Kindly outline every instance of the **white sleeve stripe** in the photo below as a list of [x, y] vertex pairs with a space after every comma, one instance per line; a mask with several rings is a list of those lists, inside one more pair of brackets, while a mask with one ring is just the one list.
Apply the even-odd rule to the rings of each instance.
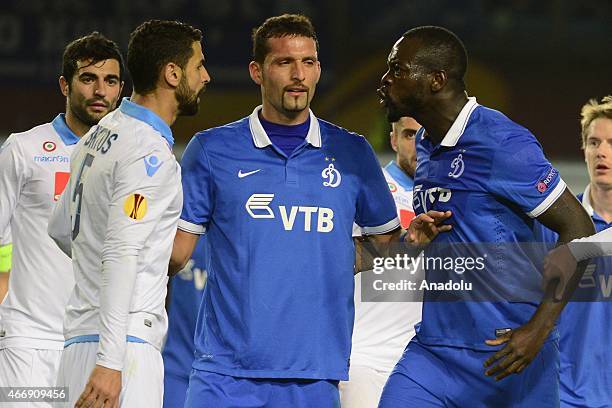
[[549, 209], [552, 204], [558, 199], [565, 190], [567, 184], [561, 179], [557, 185], [549, 195], [535, 208], [531, 211], [526, 214], [532, 218], [535, 218], [539, 216]]
[[384, 234], [394, 230], [401, 225], [398, 217], [394, 217], [393, 219], [383, 225], [371, 227], [362, 227], [362, 231], [364, 235], [373, 235]]
[[205, 233], [206, 232], [206, 228], [204, 226], [196, 224], [191, 223], [182, 219], [179, 219], [178, 228], [180, 230], [194, 234], [201, 235]]

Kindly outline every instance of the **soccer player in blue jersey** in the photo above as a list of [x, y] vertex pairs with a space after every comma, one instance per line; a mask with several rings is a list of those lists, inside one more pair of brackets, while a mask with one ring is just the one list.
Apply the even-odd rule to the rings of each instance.
[[[414, 197], [414, 209], [417, 214], [429, 210], [452, 210], [454, 226], [450, 232], [438, 235], [426, 249], [426, 256], [434, 255], [443, 248], [454, 251], [452, 244], [471, 243], [468, 249], [475, 250], [487, 243], [498, 246], [484, 261], [485, 268], [476, 275], [480, 282], [497, 289], [504, 289], [520, 298], [540, 273], [537, 267], [511, 244], [534, 241], [534, 219], [559, 233], [562, 243], [594, 232], [592, 221], [544, 155], [540, 145], [532, 134], [497, 111], [482, 106], [467, 96], [464, 78], [467, 67], [467, 54], [461, 41], [452, 32], [440, 27], [426, 26], [409, 30], [395, 43], [388, 57], [388, 70], [382, 78], [379, 93], [391, 120], [407, 115], [415, 118], [423, 127], [416, 135], [417, 157]], [[537, 298], [514, 302], [495, 297], [495, 301], [443, 301], [453, 298], [449, 294], [425, 290], [422, 321], [415, 338], [410, 342], [388, 381], [381, 397], [380, 407], [554, 407], [559, 405], [558, 382], [558, 349], [555, 322], [567, 300], [560, 302], [541, 301]], [[428, 270], [426, 280], [436, 280], [439, 269]], [[552, 296], [552, 288], [546, 288], [545, 300]]]
[[[249, 66], [251, 78], [260, 88], [263, 102], [249, 116], [236, 122], [195, 134], [182, 158], [184, 205], [171, 259], [171, 269], [180, 268], [189, 257], [199, 235], [206, 232], [209, 244], [208, 278], [198, 319], [195, 340], [196, 354], [186, 400], [186, 407], [335, 407], [339, 406], [338, 381], [347, 379], [353, 318], [353, 269], [355, 252], [352, 237], [352, 227], [355, 222], [378, 243], [400, 238], [399, 223], [391, 194], [372, 148], [363, 137], [317, 118], [309, 109], [321, 71], [316, 33], [309, 19], [300, 15], [284, 15], [267, 19], [253, 34], [253, 60]], [[433, 227], [408, 236], [420, 242], [426, 231], [437, 232], [436, 223], [449, 215], [442, 213], [419, 224]]]
[[192, 365], [194, 358], [194, 336], [198, 311], [201, 303], [202, 295], [206, 280], [206, 240], [203, 236], [198, 242], [191, 258], [183, 269], [170, 281], [169, 294], [170, 300], [168, 308], [168, 336], [162, 354], [164, 365], [164, 394], [163, 408], [183, 408]]
[[[564, 310], [559, 321], [560, 343], [560, 398], [562, 407], [606, 407], [612, 405], [612, 368], [609, 363], [612, 359], [612, 307], [611, 301], [612, 275], [612, 257], [608, 256], [592, 259], [575, 294], [576, 302], [570, 302]], [[581, 114], [581, 140], [590, 181], [584, 192], [577, 196], [592, 219], [598, 232], [612, 228], [612, 95], [599, 102], [592, 100], [583, 106]], [[543, 240], [549, 242], [556, 242], [558, 236], [550, 230], [542, 228]]]

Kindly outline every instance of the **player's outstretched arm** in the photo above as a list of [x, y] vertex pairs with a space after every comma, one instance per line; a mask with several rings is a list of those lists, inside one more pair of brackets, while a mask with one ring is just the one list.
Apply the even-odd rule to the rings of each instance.
[[446, 223], [448, 219], [453, 214], [449, 211], [443, 212], [433, 210], [426, 213], [420, 214], [412, 220], [411, 224], [407, 230], [403, 230], [399, 228], [389, 233], [363, 236], [355, 239], [356, 250], [355, 273], [373, 269], [373, 257], [392, 257], [398, 254], [403, 255], [415, 256], [423, 250], [437, 235], [451, 230], [452, 226]]
[[[583, 262], [576, 270], [569, 281], [560, 301], [553, 302], [557, 281], [550, 281], [546, 288], [543, 300], [528, 323], [496, 339], [486, 341], [487, 345], [495, 346], [503, 344], [506, 345], [485, 362], [485, 367], [491, 367], [484, 373], [489, 376], [495, 376], [496, 380], [500, 380], [513, 373], [519, 373], [530, 364], [541, 348], [554, 326], [557, 319], [576, 287], [587, 265]], [[538, 217], [538, 221], [559, 234], [559, 242], [565, 242], [594, 234], [594, 226], [592, 220], [570, 190], [566, 188], [559, 198], [553, 203], [551, 207]]]
[[197, 243], [199, 236], [198, 234], [194, 234], [178, 229], [174, 241], [172, 252], [170, 259], [168, 271], [168, 276], [173, 276], [184, 268], [190, 258]]
[[555, 294], [555, 299], [561, 299], [566, 291], [567, 285], [572, 279], [577, 267], [577, 262], [603, 256], [612, 256], [612, 228], [610, 228], [588, 237], [576, 239], [569, 243], [560, 246], [552, 250], [545, 259], [543, 273], [543, 288], [547, 287], [551, 283], [558, 282]]

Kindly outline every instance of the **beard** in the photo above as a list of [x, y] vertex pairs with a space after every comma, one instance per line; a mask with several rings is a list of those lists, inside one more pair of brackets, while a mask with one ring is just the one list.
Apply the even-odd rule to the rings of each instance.
[[199, 107], [199, 98], [201, 94], [205, 91], [205, 86], [198, 92], [192, 91], [189, 87], [185, 76], [183, 76], [175, 93], [175, 96], [178, 103], [178, 114], [181, 116], [192, 116], [198, 113]]
[[302, 96], [298, 97], [288, 96], [284, 93], [282, 100], [282, 106], [284, 111], [289, 112], [299, 113], [308, 108], [309, 104], [309, 92], [305, 92]]
[[92, 102], [98, 101], [101, 99], [97, 98], [86, 100], [75, 100], [78, 98], [70, 98], [69, 108], [74, 116], [82, 123], [90, 127], [97, 125], [100, 120], [111, 110], [109, 106], [107, 111], [100, 113], [92, 114], [87, 111], [87, 106]]

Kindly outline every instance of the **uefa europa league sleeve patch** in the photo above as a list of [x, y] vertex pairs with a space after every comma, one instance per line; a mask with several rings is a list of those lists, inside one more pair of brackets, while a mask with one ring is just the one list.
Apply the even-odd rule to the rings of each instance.
[[147, 211], [147, 202], [146, 198], [142, 195], [136, 193], [128, 196], [125, 200], [123, 208], [126, 215], [130, 218], [136, 220], [140, 220], [146, 215]]

